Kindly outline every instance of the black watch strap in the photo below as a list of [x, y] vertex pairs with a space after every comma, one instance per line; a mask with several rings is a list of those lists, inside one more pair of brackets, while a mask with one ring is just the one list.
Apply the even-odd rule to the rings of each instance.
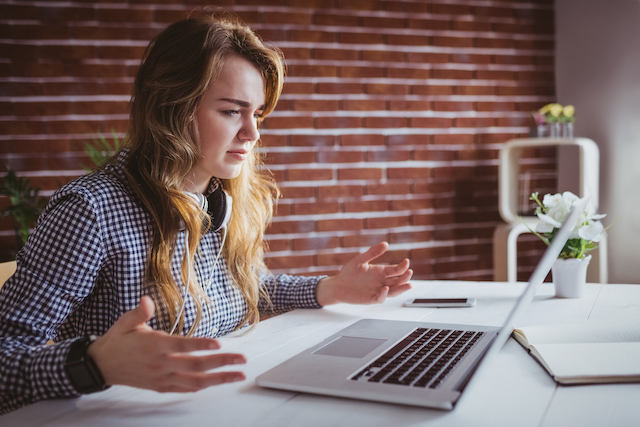
[[100, 391], [108, 388], [97, 366], [91, 357], [86, 354], [89, 345], [98, 338], [92, 335], [80, 339], [72, 343], [65, 363], [64, 368], [71, 382], [76, 390], [80, 393], [85, 394]]

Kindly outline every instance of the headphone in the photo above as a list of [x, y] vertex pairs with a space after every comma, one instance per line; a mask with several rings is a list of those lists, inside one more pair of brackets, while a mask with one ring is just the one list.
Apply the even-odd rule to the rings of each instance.
[[220, 186], [206, 198], [202, 193], [186, 193], [196, 200], [196, 203], [198, 203], [203, 211], [207, 213], [211, 218], [211, 225], [214, 232], [218, 231], [226, 227], [231, 215], [233, 201], [231, 196], [229, 196]]
[[[223, 230], [223, 237], [219, 251], [214, 260], [209, 278], [205, 283], [204, 290], [205, 294], [211, 284], [214, 271], [222, 251], [227, 235], [227, 225], [231, 216], [233, 200], [219, 185], [218, 188], [206, 197], [201, 193], [193, 193], [187, 192], [187, 194], [196, 200], [202, 211], [207, 213], [211, 218], [211, 224], [213, 232]], [[187, 295], [189, 291], [191, 272], [191, 266], [188, 242], [188, 231], [185, 227], [185, 249], [189, 265], [185, 287], [186, 288], [181, 307], [177, 315], [169, 335], [173, 335], [185, 307]]]

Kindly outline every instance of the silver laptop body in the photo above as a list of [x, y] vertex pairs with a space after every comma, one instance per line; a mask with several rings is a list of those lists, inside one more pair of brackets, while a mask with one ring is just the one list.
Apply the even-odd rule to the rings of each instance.
[[[515, 323], [533, 299], [536, 289], [544, 280], [569, 237], [579, 217], [588, 203], [588, 198], [577, 201], [535, 269], [526, 287], [502, 327], [368, 319], [360, 320], [257, 377], [256, 382], [258, 386], [301, 392], [452, 410], [468, 382], [480, 364], [484, 364], [501, 349], [513, 331]], [[409, 355], [400, 360], [404, 352]], [[431, 347], [423, 350], [420, 346]], [[446, 356], [444, 361], [437, 358]], [[408, 365], [413, 362], [420, 366]]]

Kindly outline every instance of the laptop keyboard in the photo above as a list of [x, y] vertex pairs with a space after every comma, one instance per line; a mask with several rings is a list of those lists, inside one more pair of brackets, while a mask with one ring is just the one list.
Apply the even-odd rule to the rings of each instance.
[[443, 329], [418, 328], [384, 354], [353, 376], [350, 380], [356, 380], [419, 387], [438, 388], [474, 345], [484, 334], [484, 332], [467, 331]]

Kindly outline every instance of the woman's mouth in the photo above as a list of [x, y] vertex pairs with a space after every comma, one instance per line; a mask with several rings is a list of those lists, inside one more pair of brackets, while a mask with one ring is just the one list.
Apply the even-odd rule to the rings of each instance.
[[239, 161], [243, 161], [247, 159], [249, 152], [246, 150], [231, 150], [226, 153], [228, 154], [235, 159]]

